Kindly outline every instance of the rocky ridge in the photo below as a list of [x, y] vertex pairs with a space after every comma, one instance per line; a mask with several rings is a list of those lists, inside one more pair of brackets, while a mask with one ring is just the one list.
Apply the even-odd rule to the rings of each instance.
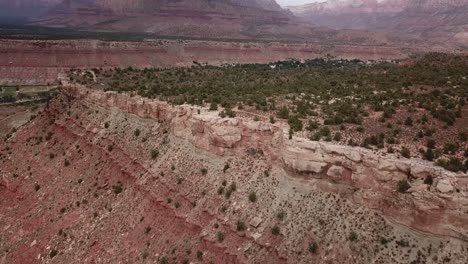
[[[468, 247], [462, 228], [466, 224], [464, 208], [464, 175], [448, 173], [430, 165], [407, 160], [400, 164], [396, 158], [379, 156], [362, 150], [309, 141], [299, 138], [287, 139], [282, 121], [272, 125], [265, 120], [256, 122], [247, 117], [224, 119], [205, 108], [186, 106], [173, 107], [164, 102], [129, 95], [88, 89], [63, 82], [65, 87], [37, 115], [0, 144], [0, 228], [2, 232], [0, 243], [0, 263], [103, 263], [116, 262], [181, 263], [200, 262], [225, 263], [292, 263], [466, 263]], [[412, 188], [405, 194], [396, 193], [396, 178], [404, 177], [400, 170], [415, 175], [433, 172], [434, 183], [427, 187], [418, 179], [410, 179]]]
[[[464, 240], [468, 239], [468, 211], [466, 194], [468, 190], [468, 178], [466, 174], [452, 173], [421, 160], [399, 159], [395, 157], [383, 157], [361, 148], [335, 145], [323, 142], [315, 142], [301, 138], [287, 139], [287, 127], [243, 119], [219, 118], [216, 112], [205, 112], [198, 114], [199, 109], [189, 106], [171, 107], [166, 103], [109, 92], [105, 93], [93, 90], [71, 88], [69, 92], [81, 100], [107, 107], [113, 107], [146, 118], [150, 118], [167, 123], [175, 136], [185, 139], [200, 148], [221, 155], [231, 155], [254, 149], [259, 150], [271, 157], [273, 161], [283, 163], [285, 168], [298, 177], [326, 179], [332, 183], [328, 188], [334, 190], [334, 184], [343, 184], [349, 186], [344, 195], [356, 202], [375, 209], [405, 225], [430, 233], [453, 236]], [[401, 194], [397, 192], [398, 181], [410, 179], [411, 187], [407, 194]], [[430, 186], [424, 183], [428, 176], [434, 179]]]

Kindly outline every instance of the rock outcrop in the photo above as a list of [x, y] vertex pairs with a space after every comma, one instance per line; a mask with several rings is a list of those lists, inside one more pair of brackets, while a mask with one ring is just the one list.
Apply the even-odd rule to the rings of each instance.
[[[464, 240], [468, 240], [468, 175], [449, 172], [428, 162], [411, 159], [400, 159], [390, 156], [384, 157], [365, 149], [311, 141], [307, 139], [295, 137], [291, 140], [287, 139], [287, 127], [283, 124], [272, 124], [240, 118], [219, 118], [216, 112], [210, 112], [205, 109], [186, 105], [173, 107], [164, 102], [123, 94], [78, 88], [70, 86], [62, 89], [70, 97], [79, 99], [89, 106], [99, 106], [107, 108], [115, 108], [141, 117], [153, 119], [167, 124], [174, 135], [190, 142], [199, 148], [221, 155], [231, 155], [253, 150], [268, 156], [275, 162], [279, 162], [294, 177], [301, 177], [313, 182], [318, 180], [333, 183], [327, 185], [326, 190], [339, 192], [353, 201], [377, 210], [400, 223], [425, 232], [456, 237]], [[397, 192], [398, 181], [409, 181], [411, 188], [405, 193]], [[345, 185], [345, 189], [336, 187]], [[431, 181], [425, 181], [430, 177]]]
[[[328, 263], [417, 263], [438, 264], [443, 262], [466, 263], [468, 243], [463, 232], [466, 222], [466, 176], [439, 171], [430, 164], [379, 156], [368, 151], [298, 138], [288, 139], [286, 125], [279, 122], [273, 124], [251, 121], [244, 112], [243, 118], [225, 119], [206, 109], [189, 106], [171, 106], [164, 102], [133, 96], [70, 86], [64, 81], [65, 87], [33, 118], [0, 143], [0, 263], [106, 263], [110, 262], [185, 263], [209, 262], [218, 263], [285, 263], [289, 264]], [[411, 188], [404, 194], [396, 193], [396, 180], [409, 178]], [[430, 172], [433, 182], [430, 186], [420, 183]]]

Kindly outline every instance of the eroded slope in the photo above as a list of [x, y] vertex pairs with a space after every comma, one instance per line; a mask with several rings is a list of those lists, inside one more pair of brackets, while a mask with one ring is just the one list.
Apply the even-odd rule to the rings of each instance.
[[[352, 189], [343, 179], [329, 180], [310, 166], [300, 173], [297, 164], [287, 162], [287, 156], [271, 153], [284, 140], [282, 130], [266, 124], [247, 122], [216, 118], [206, 109], [192, 109], [188, 108], [172, 109], [164, 103], [79, 88], [65, 88], [42, 113], [2, 145], [0, 195], [1, 263], [107, 263], [111, 262], [176, 263], [338, 263], [466, 263], [467, 242], [443, 234], [437, 236], [413, 231], [404, 226], [394, 224], [358, 201], [353, 202]], [[444, 194], [447, 199], [461, 199], [467, 189], [457, 180], [458, 195], [454, 189]], [[297, 150], [301, 149], [296, 140], [285, 145]], [[461, 228], [467, 221], [450, 223]], [[392, 199], [409, 199], [393, 193]], [[436, 191], [435, 187], [427, 191], [427, 195]], [[459, 179], [456, 174], [449, 179]], [[467, 212], [460, 212], [462, 218]], [[441, 219], [449, 218], [442, 214]]]

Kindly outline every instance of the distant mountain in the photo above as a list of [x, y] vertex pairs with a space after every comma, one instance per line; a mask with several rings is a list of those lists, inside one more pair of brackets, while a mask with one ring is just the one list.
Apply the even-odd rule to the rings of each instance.
[[0, 17], [28, 17], [28, 18], [37, 16], [42, 14], [47, 11], [54, 6], [60, 3], [63, 0], [0, 0]]
[[295, 15], [301, 17], [311, 23], [322, 26], [338, 29], [350, 29], [367, 30], [405, 34], [426, 39], [433, 39], [441, 41], [451, 41], [468, 42], [468, 0], [329, 0], [323, 3], [316, 3], [292, 7], [288, 7]]
[[275, 38], [279, 36], [288, 37], [294, 34], [299, 37], [304, 33], [311, 36], [310, 27], [303, 23], [298, 23], [292, 14], [284, 10], [273, 0], [135, 0], [63, 0], [62, 2], [50, 9], [46, 16], [41, 17], [36, 23], [48, 26], [70, 27], [78, 29], [89, 30], [148, 32], [164, 35], [171, 35], [192, 36], [214, 38], [266, 38], [271, 37]]
[[144, 32], [162, 35], [208, 38], [264, 39], [273, 40], [314, 41], [322, 43], [398, 45], [402, 43], [410, 46], [419, 40], [433, 40], [439, 43], [468, 43], [468, 0], [329, 0], [323, 3], [317, 3], [283, 9], [273, 0], [0, 0], [0, 22], [9, 21], [13, 18], [27, 19], [30, 24], [54, 27], [59, 27], [90, 31]]
[[338, 31], [326, 28], [315, 27], [294, 16], [291, 12], [281, 8], [275, 0], [16, 0], [0, 0], [0, 5], [4, 8], [5, 12], [30, 18], [28, 23], [42, 26], [70, 28], [89, 31], [109, 31], [144, 32], [162, 35], [210, 38], [263, 39], [273, 40], [314, 41], [322, 43], [327, 43], [387, 45], [392, 43], [383, 34], [348, 31]]

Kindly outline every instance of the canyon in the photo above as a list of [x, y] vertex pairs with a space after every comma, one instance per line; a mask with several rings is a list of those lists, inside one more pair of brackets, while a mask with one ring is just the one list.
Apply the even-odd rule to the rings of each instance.
[[467, 4], [465, 0], [334, 0], [283, 9], [273, 0], [0, 0], [0, 22], [11, 23], [0, 26], [0, 264], [21, 263], [185, 263], [278, 263], [413, 264], [468, 263], [468, 103]]

